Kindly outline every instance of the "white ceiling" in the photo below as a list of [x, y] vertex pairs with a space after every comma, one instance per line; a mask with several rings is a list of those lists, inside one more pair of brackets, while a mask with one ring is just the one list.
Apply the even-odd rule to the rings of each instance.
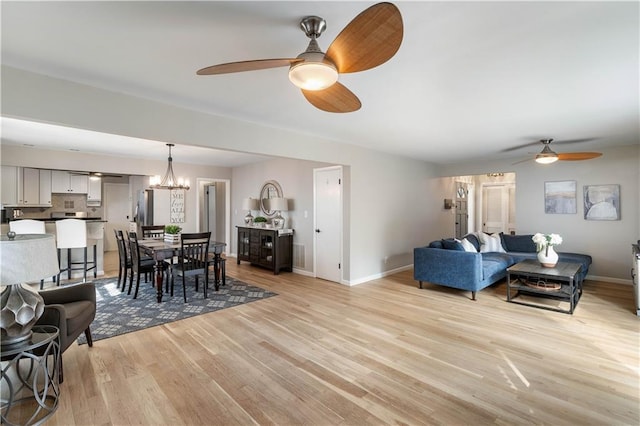
[[[340, 81], [361, 98], [363, 109], [349, 114], [330, 114], [312, 107], [287, 79], [287, 68], [214, 76], [196, 76], [195, 70], [217, 63], [262, 58], [295, 57], [306, 48], [307, 39], [297, 25], [302, 17], [313, 14], [326, 18], [328, 28], [318, 41], [324, 50], [347, 23], [372, 2], [20, 2], [2, 1], [2, 63], [14, 67], [225, 116], [316, 135], [335, 140], [438, 163], [453, 163], [485, 158], [517, 158], [538, 147], [506, 152], [501, 151], [546, 137], [562, 140], [596, 138], [589, 142], [555, 147], [558, 152], [593, 150], [639, 143], [639, 2], [395, 2], [403, 15], [405, 30], [401, 48], [392, 60], [372, 70], [341, 76]], [[17, 123], [15, 132], [3, 119], [3, 143], [62, 144], [62, 140], [33, 136]], [[116, 156], [122, 148], [129, 154], [136, 144], [111, 139], [108, 152]], [[136, 155], [149, 153], [141, 144]], [[95, 144], [106, 145], [94, 135]], [[263, 160], [258, 156], [246, 162]]]

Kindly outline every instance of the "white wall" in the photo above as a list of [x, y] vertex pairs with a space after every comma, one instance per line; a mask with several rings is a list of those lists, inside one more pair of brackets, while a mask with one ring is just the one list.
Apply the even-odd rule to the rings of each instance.
[[[350, 261], [349, 269], [345, 271], [345, 280], [355, 283], [379, 276], [386, 271], [410, 263], [413, 248], [427, 240], [435, 225], [431, 217], [437, 209], [429, 193], [435, 167], [423, 162], [389, 155], [320, 138], [203, 113], [87, 86], [3, 66], [2, 71], [2, 99], [3, 115], [10, 117], [166, 142], [217, 148], [349, 166], [350, 196], [345, 202], [349, 209], [350, 227], [345, 227], [345, 260]], [[232, 195], [236, 196], [232, 181]]]
[[[497, 171], [512, 171], [516, 173], [516, 220], [518, 233], [526, 234], [540, 232], [547, 233], [552, 232], [560, 234], [564, 240], [558, 251], [585, 253], [593, 256], [593, 264], [590, 270], [590, 276], [612, 278], [616, 281], [630, 282], [631, 254], [630, 244], [640, 239], [640, 186], [639, 182], [640, 166], [640, 144], [601, 150], [603, 156], [592, 160], [572, 162], [568, 161], [560, 161], [550, 165], [540, 165], [532, 161], [514, 165], [504, 161], [496, 162], [477, 162], [450, 166], [442, 170], [442, 174], [450, 176], [470, 174], [480, 174]], [[589, 221], [584, 219], [583, 198], [583, 186], [599, 184], [619, 184], [621, 191], [621, 221]], [[577, 214], [544, 214], [544, 181], [577, 180], [577, 198], [578, 210]]]

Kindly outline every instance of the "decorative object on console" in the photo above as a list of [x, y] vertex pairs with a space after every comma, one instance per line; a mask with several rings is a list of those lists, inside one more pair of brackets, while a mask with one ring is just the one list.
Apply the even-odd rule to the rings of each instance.
[[271, 208], [269, 203], [271, 198], [280, 198], [284, 197], [282, 189], [278, 182], [274, 180], [270, 180], [265, 182], [261, 190], [260, 195], [260, 209], [265, 217], [271, 217], [275, 215], [275, 210]]
[[0, 295], [0, 325], [2, 345], [10, 345], [22, 342], [32, 335], [31, 329], [42, 314], [44, 309], [44, 302], [41, 296], [31, 287], [22, 285], [27, 282], [39, 281], [43, 278], [58, 275], [59, 268], [55, 241], [53, 234], [26, 234], [16, 235], [12, 240], [5, 236], [0, 237], [1, 268], [0, 273], [0, 284], [5, 287]]
[[286, 219], [280, 215], [282, 211], [288, 211], [288, 200], [285, 198], [270, 198], [270, 209], [276, 211], [276, 214], [272, 221], [274, 228], [279, 229], [283, 229], [286, 221]]
[[257, 199], [247, 198], [242, 200], [242, 210], [248, 211], [244, 219], [245, 225], [250, 226], [252, 225], [254, 218], [252, 215], [252, 210], [259, 210], [259, 205]]
[[182, 229], [180, 226], [176, 225], [165, 225], [164, 241], [172, 244], [176, 244], [180, 242], [181, 237], [180, 233]]
[[172, 163], [171, 149], [175, 144], [168, 143], [169, 151], [168, 164], [167, 169], [163, 178], [161, 179], [159, 175], [150, 178], [150, 188], [155, 189], [183, 189], [187, 190], [190, 188], [188, 180], [181, 178], [176, 178], [173, 170]]
[[255, 226], [264, 227], [267, 222], [267, 220], [265, 217], [261, 216], [256, 216], [258, 217], [254, 218], [254, 224]]
[[546, 234], [536, 233], [532, 238], [533, 242], [536, 243], [538, 252], [537, 257], [542, 266], [547, 267], [555, 267], [558, 261], [559, 256], [558, 255], [553, 248], [553, 246], [558, 245], [562, 243], [562, 238], [557, 234]]

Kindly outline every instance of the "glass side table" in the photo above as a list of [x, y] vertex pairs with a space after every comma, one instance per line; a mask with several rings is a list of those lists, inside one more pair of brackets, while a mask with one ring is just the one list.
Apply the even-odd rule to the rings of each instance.
[[59, 400], [59, 374], [60, 356], [59, 329], [53, 326], [33, 326], [33, 334], [29, 340], [10, 346], [0, 345], [1, 360], [0, 383], [0, 399], [1, 419], [3, 425], [39, 425], [45, 422], [57, 409]]

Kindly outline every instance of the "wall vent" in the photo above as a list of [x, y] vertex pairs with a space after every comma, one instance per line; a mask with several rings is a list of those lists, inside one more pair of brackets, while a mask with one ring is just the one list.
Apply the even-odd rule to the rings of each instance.
[[303, 244], [295, 243], [293, 245], [293, 268], [304, 269], [305, 267], [305, 247]]

